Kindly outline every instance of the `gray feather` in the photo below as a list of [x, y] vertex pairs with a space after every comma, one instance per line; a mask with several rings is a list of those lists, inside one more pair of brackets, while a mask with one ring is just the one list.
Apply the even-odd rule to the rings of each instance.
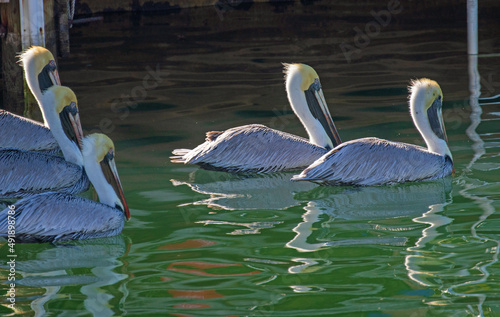
[[[22, 199], [15, 203], [15, 236], [16, 242], [52, 242], [95, 238], [113, 236], [121, 233], [124, 225], [124, 216], [122, 211], [97, 202], [68, 194], [49, 192]], [[6, 238], [8, 234], [8, 208], [0, 212], [0, 236]]]
[[309, 165], [326, 153], [326, 149], [312, 144], [306, 139], [287, 133], [256, 124], [252, 124], [229, 129], [187, 152], [183, 149], [174, 150], [173, 163], [197, 164], [206, 169], [233, 172], [268, 172], [292, 170], [302, 168]]
[[63, 157], [55, 156], [43, 153], [13, 149], [0, 150], [0, 198], [9, 198], [24, 197], [48, 191], [59, 191], [69, 193], [79, 193], [85, 191], [89, 188], [90, 183], [86, 174], [83, 168], [74, 164], [65, 161]]
[[441, 178], [451, 174], [453, 166], [451, 160], [437, 154], [433, 153], [422, 147], [405, 143], [395, 142], [374, 138], [362, 138], [341, 144], [316, 161], [299, 175], [293, 176], [292, 181], [307, 180], [315, 181], [330, 185], [359, 185], [366, 186], [399, 183]]
[[0, 109], [0, 148], [14, 148], [31, 151], [36, 151], [47, 152], [55, 155], [61, 151], [57, 142], [54, 138], [49, 128], [43, 125], [42, 123], [13, 114], [7, 111]]

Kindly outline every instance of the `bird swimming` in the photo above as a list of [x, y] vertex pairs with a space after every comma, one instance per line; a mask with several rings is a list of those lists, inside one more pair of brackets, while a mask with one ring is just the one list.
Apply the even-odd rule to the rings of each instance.
[[103, 134], [91, 134], [83, 139], [83, 153], [85, 169], [99, 197], [100, 203], [80, 197], [65, 193], [57, 193], [51, 192], [43, 193], [19, 200], [13, 205], [0, 212], [0, 237], [8, 238], [8, 221], [9, 211], [15, 212], [15, 242], [55, 242], [113, 236], [121, 233], [125, 220], [130, 218], [130, 212], [125, 199], [115, 163], [115, 151], [113, 141]]
[[72, 193], [79, 193], [87, 190], [89, 186], [89, 181], [83, 167], [83, 159], [81, 148], [83, 135], [79, 119], [76, 95], [67, 87], [55, 85], [49, 88], [40, 96], [39, 102], [51, 131], [63, 152], [64, 158], [39, 152], [21, 150], [12, 148], [0, 150], [0, 197], [5, 198], [23, 197], [47, 191], [60, 191]]
[[196, 164], [205, 169], [235, 173], [240, 172], [268, 172], [294, 170], [308, 166], [323, 155], [329, 150], [342, 143], [328, 109], [317, 73], [312, 67], [304, 64], [284, 64], [284, 69], [287, 95], [292, 108], [304, 126], [309, 136], [310, 140], [258, 124], [253, 124], [236, 127], [223, 131], [212, 131], [206, 133], [206, 141], [193, 149], [175, 149], [171, 158], [172, 163]]
[[437, 82], [426, 78], [412, 81], [409, 89], [410, 95], [409, 102], [411, 116], [415, 125], [425, 141], [427, 148], [410, 144], [385, 140], [371, 137], [358, 139], [346, 142], [331, 150], [308, 167], [298, 175], [293, 176], [292, 181], [312, 181], [328, 185], [359, 185], [364, 186], [390, 184], [427, 180], [445, 177], [453, 173], [454, 169], [452, 155], [448, 146], [448, 142], [442, 115], [443, 92]]
[[[45, 121], [45, 125], [39, 122], [16, 115], [5, 110], [0, 110], [0, 148], [15, 148], [23, 150], [47, 152], [53, 154], [59, 153], [59, 146], [49, 129]], [[49, 88], [55, 85], [61, 85], [57, 68], [54, 58], [50, 51], [42, 47], [34, 46], [20, 54], [20, 63], [24, 70], [25, 76], [28, 86], [40, 105], [40, 101], [43, 93]]]

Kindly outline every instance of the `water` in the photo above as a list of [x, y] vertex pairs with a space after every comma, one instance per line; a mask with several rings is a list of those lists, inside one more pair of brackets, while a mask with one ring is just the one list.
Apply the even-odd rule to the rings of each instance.
[[[447, 316], [500, 315], [499, 220], [494, 211], [499, 207], [500, 180], [498, 115], [500, 107], [494, 98], [483, 102], [481, 121], [471, 125], [471, 118], [465, 8], [445, 0], [434, 4], [410, 3], [394, 8], [386, 25], [378, 24], [370, 11], [388, 10], [387, 4], [370, 1], [332, 5], [322, 0], [310, 5], [298, 3], [240, 5], [219, 12], [214, 7], [186, 10], [170, 14], [127, 14], [105, 15], [103, 22], [75, 26], [71, 31], [71, 57], [59, 60], [61, 81], [77, 93], [84, 132], [104, 131], [115, 141], [117, 165], [132, 216], [120, 236], [58, 245], [16, 245], [17, 261], [16, 314], [29, 316], [124, 316]], [[425, 76], [439, 81], [444, 93], [444, 116], [457, 175], [438, 181], [369, 188], [327, 188], [308, 183], [289, 183], [292, 172], [263, 175], [230, 175], [170, 163], [168, 157], [174, 148], [191, 148], [204, 141], [204, 132], [256, 122], [305, 137], [304, 129], [290, 110], [284, 88], [281, 62], [304, 62], [314, 67], [320, 76], [326, 99], [343, 140], [372, 136], [424, 145], [408, 114], [406, 88], [410, 79]], [[498, 57], [489, 55], [499, 52], [493, 1], [480, 5], [479, 49], [478, 68], [481, 79], [481, 98], [499, 94]], [[4, 261], [0, 273], [4, 280], [9, 275]], [[357, 30], [371, 32], [366, 42]], [[351, 45], [356, 51], [345, 55], [345, 45]], [[8, 251], [5, 244], [0, 250], [3, 260]], [[0, 313], [13, 314], [4, 305]]]

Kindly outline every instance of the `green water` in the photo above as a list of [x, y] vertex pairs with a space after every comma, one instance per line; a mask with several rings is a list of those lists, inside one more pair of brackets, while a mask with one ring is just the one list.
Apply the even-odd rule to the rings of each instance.
[[[115, 141], [117, 166], [132, 216], [120, 236], [55, 246], [46, 244], [16, 245], [17, 260], [16, 314], [30, 316], [286, 316], [500, 316], [500, 265], [498, 261], [500, 242], [500, 219], [495, 211], [500, 206], [499, 103], [482, 105], [481, 122], [471, 123], [465, 6], [445, 1], [432, 5], [413, 1], [398, 8], [387, 23], [362, 43], [357, 32], [376, 20], [369, 11], [387, 10], [386, 2], [366, 1], [357, 5], [316, 1], [308, 5], [302, 3], [237, 5], [222, 12], [210, 7], [165, 14], [129, 14], [104, 15], [104, 20], [71, 28], [71, 57], [59, 60], [61, 82], [76, 91], [84, 133], [103, 131]], [[172, 164], [168, 158], [174, 148], [191, 148], [204, 141], [204, 132], [256, 122], [305, 137], [305, 131], [288, 106], [284, 88], [281, 62], [304, 62], [314, 67], [320, 76], [326, 100], [343, 140], [372, 136], [424, 145], [407, 112], [407, 86], [410, 79], [426, 76], [439, 82], [444, 94], [444, 117], [457, 175], [432, 182], [368, 188], [321, 188], [311, 183], [289, 183], [292, 172], [263, 175], [234, 175], [201, 170], [196, 167]], [[490, 55], [499, 52], [498, 31], [500, 26], [491, 1], [480, 5], [479, 52]], [[482, 98], [500, 94], [499, 57], [485, 56], [478, 59]], [[356, 50], [347, 60], [341, 44], [355, 46]], [[0, 271], [3, 280], [7, 278], [8, 268], [3, 260]], [[15, 315], [4, 301], [0, 313]], [[2, 242], [0, 259], [6, 259], [7, 246]], [[0, 288], [5, 294], [9, 287], [2, 283]]]

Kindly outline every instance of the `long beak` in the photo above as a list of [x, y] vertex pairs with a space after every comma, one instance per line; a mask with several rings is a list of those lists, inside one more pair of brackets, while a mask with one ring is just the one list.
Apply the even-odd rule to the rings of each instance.
[[[436, 136], [444, 140], [448, 145], [448, 140], [446, 132], [442, 115], [442, 101], [439, 99], [435, 99], [432, 105], [427, 109], [427, 114], [432, 131], [436, 134]], [[455, 173], [455, 169], [453, 165], [452, 175], [456, 174]]]
[[316, 80], [309, 89], [305, 91], [306, 100], [309, 107], [311, 113], [320, 123], [323, 127], [326, 133], [330, 139], [332, 143], [332, 149], [342, 143], [341, 139], [336, 128], [334, 124], [322, 91], [319, 81]]
[[83, 145], [82, 141], [83, 139], [83, 134], [77, 105], [73, 102], [71, 104], [63, 108], [59, 115], [62, 127], [64, 132], [68, 138], [76, 144], [82, 151]]
[[448, 141], [446, 133], [442, 116], [442, 103], [440, 99], [436, 99], [431, 106], [428, 108], [427, 113], [428, 119], [432, 130], [438, 138], [445, 140], [448, 144]]
[[101, 168], [106, 179], [109, 184], [111, 185], [120, 201], [123, 206], [119, 206], [122, 210], [127, 220], [131, 217], [129, 209], [124, 196], [122, 187], [115, 164], [114, 159], [108, 159], [106, 158], [100, 162]]
[[61, 83], [58, 72], [57, 68], [53, 70], [49, 73], [49, 75], [51, 80], [54, 85], [61, 85]]
[[41, 92], [43, 92], [49, 88], [55, 85], [61, 85], [61, 84], [56, 64], [52, 59], [42, 70], [39, 74], [38, 76], [38, 80]]

